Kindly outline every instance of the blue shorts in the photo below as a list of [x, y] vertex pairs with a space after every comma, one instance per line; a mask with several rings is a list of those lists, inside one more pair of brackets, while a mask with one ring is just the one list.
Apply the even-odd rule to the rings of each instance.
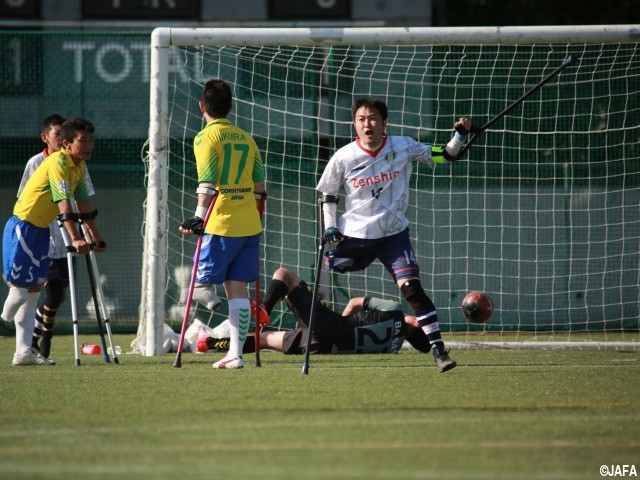
[[227, 237], [210, 234], [203, 235], [196, 277], [196, 283], [215, 284], [221, 284], [228, 280], [247, 282], [252, 282], [258, 280], [258, 251], [260, 243], [260, 234], [244, 237]]
[[345, 236], [343, 241], [337, 244], [335, 248], [325, 254], [326, 260], [325, 264], [327, 272], [332, 269], [339, 273], [363, 270], [367, 268], [375, 259], [379, 259], [395, 281], [412, 278], [419, 278], [420, 271], [411, 244], [409, 236], [409, 229], [391, 236], [378, 239], [359, 239]]
[[21, 220], [17, 216], [13, 216], [7, 221], [3, 236], [3, 268], [6, 281], [14, 285], [27, 288], [44, 283], [51, 262], [48, 256], [50, 232], [48, 227], [40, 228]]

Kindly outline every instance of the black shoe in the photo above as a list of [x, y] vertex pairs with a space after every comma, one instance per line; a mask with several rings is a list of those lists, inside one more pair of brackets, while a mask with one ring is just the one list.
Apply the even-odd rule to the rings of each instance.
[[443, 373], [456, 367], [457, 363], [449, 357], [449, 352], [442, 346], [434, 346], [432, 350], [433, 355], [440, 372]]

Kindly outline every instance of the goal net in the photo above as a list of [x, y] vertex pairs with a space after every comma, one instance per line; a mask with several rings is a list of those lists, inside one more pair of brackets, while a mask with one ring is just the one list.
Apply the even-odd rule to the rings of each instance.
[[[268, 198], [260, 260], [262, 289], [279, 266], [287, 267], [312, 284], [319, 237], [316, 183], [332, 153], [355, 137], [349, 106], [360, 96], [378, 96], [389, 104], [388, 134], [409, 136], [429, 144], [443, 145], [451, 138], [453, 123], [461, 116], [470, 116], [476, 125], [483, 125], [574, 54], [579, 60], [485, 132], [461, 161], [431, 169], [415, 164], [409, 208], [410, 234], [421, 271], [421, 282], [438, 308], [441, 328], [457, 341], [525, 344], [546, 341], [568, 345], [590, 341], [597, 345], [637, 344], [640, 294], [640, 57], [632, 26], [598, 27], [415, 28], [371, 28], [157, 29], [152, 36], [151, 71], [151, 119], [148, 157], [144, 268], [138, 337], [142, 353], [151, 355], [160, 353], [163, 323], [180, 329], [196, 240], [179, 234], [178, 225], [195, 211], [197, 182], [192, 139], [203, 126], [197, 98], [206, 79], [222, 78], [232, 86], [235, 98], [230, 120], [254, 135], [266, 164]], [[323, 295], [340, 311], [350, 296], [371, 295], [401, 300], [397, 286], [378, 262], [363, 272], [322, 276]], [[497, 309], [485, 325], [469, 325], [459, 308], [463, 297], [471, 290], [487, 291]], [[225, 303], [215, 314], [193, 307], [193, 317], [217, 324], [226, 317]], [[274, 328], [286, 328], [292, 317], [283, 309], [274, 311]]]

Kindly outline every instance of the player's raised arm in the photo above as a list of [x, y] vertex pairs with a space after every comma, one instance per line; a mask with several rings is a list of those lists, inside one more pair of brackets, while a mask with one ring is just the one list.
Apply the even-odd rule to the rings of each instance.
[[432, 147], [432, 161], [435, 163], [443, 163], [446, 161], [452, 162], [459, 158], [459, 153], [463, 147], [468, 138], [469, 133], [472, 131], [473, 127], [472, 121], [468, 118], [462, 116], [454, 125], [455, 131], [454, 135], [445, 147]]

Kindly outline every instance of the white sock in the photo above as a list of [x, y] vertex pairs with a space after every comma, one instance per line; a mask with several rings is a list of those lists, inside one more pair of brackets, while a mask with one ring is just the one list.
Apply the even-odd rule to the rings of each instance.
[[1, 316], [4, 321], [9, 322], [13, 322], [17, 311], [27, 300], [27, 296], [28, 290], [25, 288], [21, 288], [11, 285], [5, 302]]
[[249, 326], [250, 318], [250, 303], [248, 298], [232, 299], [228, 300], [229, 306], [230, 342], [230, 347], [226, 357], [231, 358], [242, 355], [243, 348], [246, 338]]
[[31, 352], [31, 343], [35, 322], [34, 314], [37, 307], [40, 294], [40, 292], [28, 292], [26, 301], [18, 310], [15, 316], [16, 338], [16, 354], [25, 355]]

